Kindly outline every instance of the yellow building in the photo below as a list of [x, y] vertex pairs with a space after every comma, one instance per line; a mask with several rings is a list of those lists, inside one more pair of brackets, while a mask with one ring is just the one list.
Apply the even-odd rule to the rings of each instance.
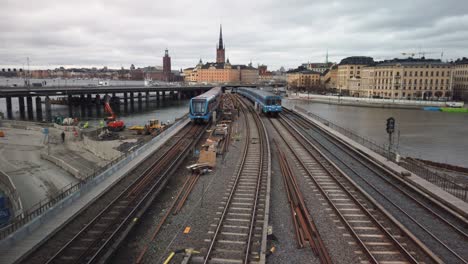
[[185, 80], [186, 82], [213, 83], [237, 83], [250, 84], [258, 82], [258, 69], [254, 68], [251, 64], [247, 65], [233, 65], [229, 63], [229, 58], [226, 63], [207, 63], [203, 64], [201, 60], [198, 65], [194, 68], [189, 68], [184, 70]]
[[187, 82], [197, 82], [198, 74], [198, 72], [193, 70], [195, 69], [193, 68], [188, 68], [183, 70], [184, 77], [184, 81]]
[[386, 98], [421, 99], [447, 99], [452, 97], [451, 73], [452, 69], [451, 64], [442, 62], [434, 59], [417, 59], [409, 58], [407, 59], [396, 59], [382, 62], [374, 66], [374, 89], [372, 89], [372, 96]]
[[331, 68], [324, 72], [321, 79], [322, 84], [324, 84], [327, 89], [329, 89], [336, 88], [337, 86], [338, 65], [333, 65]]
[[322, 75], [318, 72], [313, 71], [309, 70], [304, 70], [301, 66], [297, 69], [288, 71], [286, 74], [287, 74], [287, 81], [288, 87], [293, 88], [291, 89], [302, 88], [308, 88], [315, 87], [319, 85], [320, 85], [320, 77]]
[[350, 93], [350, 80], [352, 80], [353, 88], [357, 87], [357, 83], [356, 79], [361, 79], [362, 69], [367, 66], [375, 64], [373, 58], [369, 57], [357, 56], [349, 57], [342, 60], [338, 66], [337, 79], [337, 87], [341, 93], [345, 94]]
[[452, 70], [453, 76], [453, 95], [454, 99], [463, 101], [468, 102], [468, 58], [463, 57], [463, 59], [456, 60]]
[[225, 62], [225, 47], [223, 43], [222, 32], [221, 27], [220, 29], [219, 44], [217, 45], [216, 54], [216, 62], [203, 64], [201, 59], [195, 68], [189, 68], [184, 71], [184, 79], [186, 82], [213, 83], [237, 83], [250, 84], [257, 83], [259, 75], [258, 69], [254, 68], [251, 63], [248, 65], [232, 65], [227, 58]]
[[357, 97], [372, 97], [374, 89], [375, 89], [375, 68], [371, 66], [372, 67], [365, 67], [362, 69], [361, 76], [361, 86], [359, 90], [355, 91], [351, 91], [351, 95]]

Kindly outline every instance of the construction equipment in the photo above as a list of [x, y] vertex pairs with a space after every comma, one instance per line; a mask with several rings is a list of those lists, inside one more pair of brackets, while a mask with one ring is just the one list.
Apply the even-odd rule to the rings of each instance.
[[113, 111], [109, 103], [109, 97], [105, 97], [108, 99], [106, 99], [104, 107], [106, 112], [110, 114], [110, 116], [105, 119], [105, 120], [107, 124], [107, 128], [111, 131], [121, 131], [125, 129], [125, 125], [123, 121], [119, 120], [115, 120], [117, 119], [117, 117]]
[[128, 129], [133, 130], [135, 130], [136, 131], [138, 135], [145, 134], [143, 135], [158, 134], [164, 130], [166, 126], [160, 123], [159, 120], [155, 119], [151, 119], [153, 120], [149, 120], [144, 126], [133, 126]]

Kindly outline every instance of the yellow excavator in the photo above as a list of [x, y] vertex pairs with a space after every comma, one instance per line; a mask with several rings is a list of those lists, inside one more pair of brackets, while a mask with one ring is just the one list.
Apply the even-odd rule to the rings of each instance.
[[164, 130], [165, 126], [160, 123], [159, 120], [155, 119], [151, 119], [153, 120], [149, 120], [144, 126], [133, 126], [128, 129], [133, 130], [135, 130], [139, 136], [140, 135], [142, 134], [144, 135], [148, 135], [152, 134], [154, 135], [158, 134]]

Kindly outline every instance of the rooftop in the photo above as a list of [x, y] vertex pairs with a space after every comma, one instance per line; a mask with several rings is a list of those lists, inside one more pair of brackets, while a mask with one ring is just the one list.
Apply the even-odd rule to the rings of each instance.
[[343, 60], [342, 59], [339, 65], [348, 65], [352, 64], [359, 65], [372, 65], [375, 63], [372, 57], [360, 56], [354, 56], [345, 58]]
[[414, 58], [408, 57], [410, 58], [403, 59], [399, 59], [395, 58], [395, 59], [378, 62], [376, 66], [389, 66], [397, 64], [406, 65], [426, 65], [431, 64], [448, 65], [448, 63], [443, 62], [439, 59], [427, 59], [423, 57], [421, 58]]

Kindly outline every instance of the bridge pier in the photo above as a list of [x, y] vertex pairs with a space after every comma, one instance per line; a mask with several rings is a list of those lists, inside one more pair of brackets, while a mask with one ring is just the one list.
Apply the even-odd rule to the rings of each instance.
[[115, 113], [120, 114], [121, 110], [120, 112], [120, 97], [116, 96], [116, 93], [112, 93], [112, 98], [111, 96], [112, 103], [112, 107]]
[[52, 120], [52, 116], [51, 105], [49, 96], [46, 96], [45, 101], [46, 120], [47, 122], [51, 122]]
[[102, 116], [101, 115], [101, 99], [99, 94], [97, 94], [95, 98], [96, 115], [98, 117]]
[[124, 92], [124, 112], [127, 113], [128, 113], [128, 96], [127, 92]]
[[83, 93], [82, 95], [81, 93], [80, 98], [81, 118], [84, 118], [86, 114], [86, 101]]
[[68, 104], [68, 116], [71, 117], [73, 116], [73, 97], [70, 93], [68, 96], [68, 100], [67, 98], [68, 102], [67, 102]]
[[92, 96], [91, 94], [87, 94], [86, 103], [88, 115], [88, 117], [92, 117]]
[[37, 121], [43, 121], [42, 110], [42, 106], [41, 97], [39, 96], [37, 96], [35, 100], [36, 106], [36, 115]]
[[7, 114], [7, 118], [9, 119], [13, 119], [12, 104], [12, 100], [10, 96], [7, 96], [6, 99]]
[[111, 101], [113, 105], [112, 109], [113, 109], [115, 113], [120, 113], [120, 98], [116, 96], [115, 95], [114, 93], [113, 96], [111, 99]]
[[132, 92], [130, 92], [130, 107], [131, 113], [134, 113], [135, 109], [134, 108], [134, 93]]
[[146, 101], [146, 109], [149, 109], [150, 101], [150, 95], [149, 91], [146, 91], [146, 99], [145, 97]]
[[138, 94], [138, 111], [141, 112], [142, 110], [142, 95], [140, 91]]
[[25, 109], [24, 98], [23, 96], [19, 96], [18, 99], [19, 105], [20, 119], [23, 120], [25, 119]]
[[27, 108], [28, 119], [30, 120], [34, 120], [33, 105], [32, 98], [31, 96], [27, 96], [26, 98]]
[[156, 100], [159, 101], [160, 99], [160, 95], [159, 91], [156, 91]]

